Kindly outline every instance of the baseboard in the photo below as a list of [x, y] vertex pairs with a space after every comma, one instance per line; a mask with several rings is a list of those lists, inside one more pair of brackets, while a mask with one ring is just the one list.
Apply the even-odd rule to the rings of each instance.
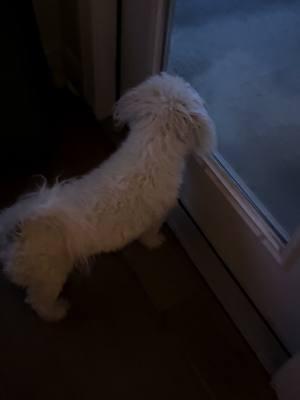
[[[203, 241], [201, 233], [195, 224], [182, 207], [178, 206], [171, 215], [168, 222], [170, 227], [205, 280], [210, 288], [218, 299], [240, 332], [257, 356], [263, 366], [268, 373], [272, 374], [276, 371], [288, 360], [289, 356], [267, 324], [243, 291], [238, 285], [207, 242]], [[209, 260], [204, 263], [203, 260]]]

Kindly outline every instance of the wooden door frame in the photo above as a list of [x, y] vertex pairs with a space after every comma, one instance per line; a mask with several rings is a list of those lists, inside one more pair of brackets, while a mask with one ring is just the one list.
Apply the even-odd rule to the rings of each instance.
[[118, 0], [102, 0], [101, 2], [96, 0], [78, 0], [79, 10], [80, 39], [82, 74], [82, 91], [84, 96], [92, 108], [97, 118], [102, 119], [111, 115], [116, 95], [116, 64], [117, 58]]

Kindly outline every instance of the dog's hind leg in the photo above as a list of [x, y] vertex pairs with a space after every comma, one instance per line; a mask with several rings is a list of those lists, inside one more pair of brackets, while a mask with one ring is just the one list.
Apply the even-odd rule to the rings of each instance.
[[25, 288], [27, 292], [26, 302], [32, 307], [41, 318], [50, 321], [57, 321], [64, 318], [69, 308], [67, 302], [59, 297], [69, 273], [72, 268], [72, 263], [59, 253], [55, 256], [43, 255], [39, 254], [29, 255], [25, 253], [18, 257], [18, 255], [12, 263], [6, 270], [7, 277], [14, 283]]
[[60, 293], [72, 267], [72, 261], [69, 255], [64, 242], [63, 229], [59, 224], [50, 217], [45, 218], [43, 217], [25, 222], [21, 228], [21, 232], [15, 243], [11, 258], [5, 267], [5, 271], [9, 279], [14, 283], [25, 288], [27, 292], [26, 302], [30, 304], [40, 317], [49, 321], [56, 321], [62, 319], [67, 313], [68, 307], [65, 301], [59, 299]]
[[67, 276], [66, 274], [59, 273], [57, 274], [52, 274], [49, 278], [49, 282], [46, 278], [44, 281], [36, 282], [32, 282], [27, 288], [27, 293], [26, 302], [31, 305], [31, 306], [42, 319], [49, 321], [57, 321], [63, 319], [66, 315], [69, 308], [68, 302], [62, 298], [59, 298], [60, 293], [66, 280]]

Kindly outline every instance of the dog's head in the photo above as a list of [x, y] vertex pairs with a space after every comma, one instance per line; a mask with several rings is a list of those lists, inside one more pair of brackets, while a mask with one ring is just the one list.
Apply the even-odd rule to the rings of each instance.
[[138, 124], [142, 127], [153, 126], [153, 134], [157, 135], [160, 134], [173, 140], [174, 138], [184, 146], [190, 150], [194, 147], [203, 154], [212, 151], [215, 145], [215, 130], [214, 125], [206, 109], [203, 101], [197, 92], [188, 83], [178, 76], [172, 76], [166, 73], [162, 73], [148, 79], [136, 87], [130, 90], [120, 99], [116, 105], [114, 113], [114, 119], [118, 125], [128, 124], [131, 129]]

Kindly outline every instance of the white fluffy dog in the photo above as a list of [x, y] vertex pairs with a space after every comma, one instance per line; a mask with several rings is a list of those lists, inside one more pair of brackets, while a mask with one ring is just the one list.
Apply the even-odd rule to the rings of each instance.
[[1, 256], [6, 274], [11, 281], [27, 290], [27, 301], [41, 318], [48, 320], [59, 320], [65, 316], [68, 305], [59, 295], [71, 270], [95, 254], [117, 250], [138, 238], [149, 248], [157, 247], [163, 240], [159, 230], [170, 209], [175, 206], [183, 174], [184, 160], [193, 149], [197, 148], [203, 153], [211, 150], [215, 140], [213, 124], [207, 113], [202, 100], [194, 89], [182, 79], [164, 73], [153, 77], [126, 93], [116, 105], [114, 115], [116, 122], [121, 125], [128, 123], [130, 134], [119, 150], [106, 161], [88, 174], [80, 178], [56, 184], [52, 187], [43, 186], [39, 191], [26, 196], [11, 207], [3, 211], [0, 217]]

